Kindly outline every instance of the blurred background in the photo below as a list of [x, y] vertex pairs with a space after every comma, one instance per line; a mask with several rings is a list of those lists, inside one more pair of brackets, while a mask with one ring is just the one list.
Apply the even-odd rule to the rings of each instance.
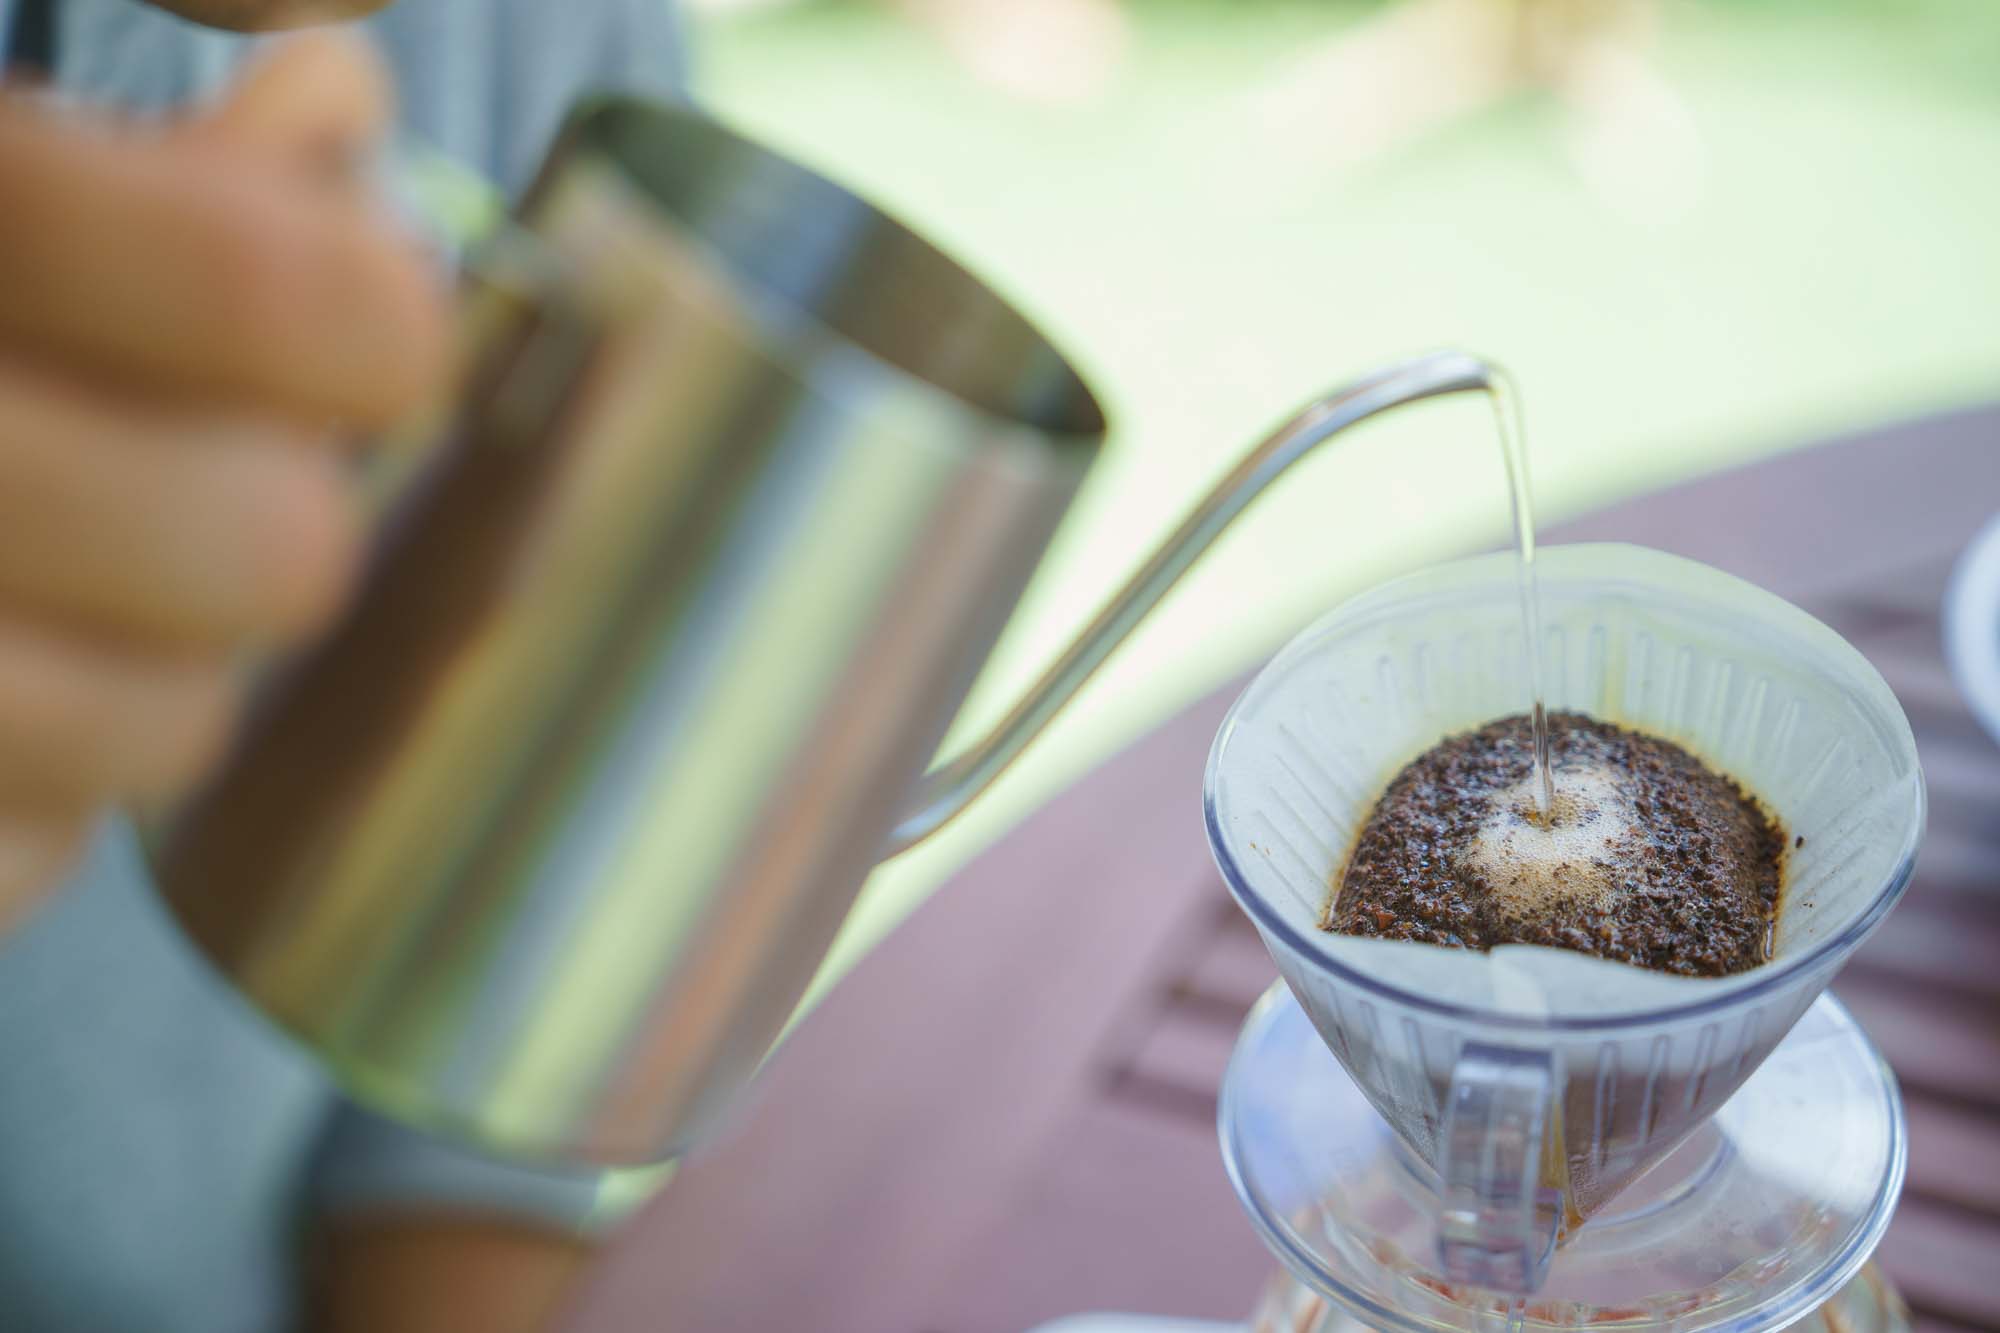
[[[721, 115], [894, 209], [1029, 310], [1092, 377], [1115, 416], [1112, 442], [962, 720], [967, 735], [1031, 677], [1238, 450], [1299, 403], [1375, 363], [1438, 345], [1459, 345], [1511, 367], [1524, 393], [1537, 501], [1546, 521], [1845, 431], [1982, 400], [2000, 392], [2000, 5], [1980, 0], [695, 0], [697, 94]], [[1506, 534], [1502, 471], [1477, 404], [1458, 402], [1384, 422], [1287, 480], [1233, 532], [997, 789], [932, 843], [879, 871], [830, 970], [836, 975], [953, 868], [1086, 768], [1262, 655], [1348, 591], [1447, 554], [1496, 543]]]

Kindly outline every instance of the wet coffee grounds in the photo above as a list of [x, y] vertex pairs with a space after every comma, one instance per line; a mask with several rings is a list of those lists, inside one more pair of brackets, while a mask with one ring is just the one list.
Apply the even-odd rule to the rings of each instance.
[[1447, 738], [1396, 774], [1358, 835], [1321, 925], [1339, 933], [1483, 950], [1505, 943], [1541, 944], [1680, 975], [1717, 976], [1741, 972], [1767, 960], [1779, 905], [1785, 833], [1748, 793], [1674, 743], [1574, 713], [1555, 713], [1549, 719], [1556, 799], [1546, 826], [1537, 815], [1532, 786], [1532, 733], [1527, 715], [1511, 717]]

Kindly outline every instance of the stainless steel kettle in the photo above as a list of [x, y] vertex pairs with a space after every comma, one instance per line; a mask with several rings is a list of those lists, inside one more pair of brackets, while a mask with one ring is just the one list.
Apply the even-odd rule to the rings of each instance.
[[452, 418], [422, 462], [382, 478], [385, 518], [361, 595], [324, 643], [271, 672], [238, 745], [213, 781], [151, 831], [152, 864], [171, 911], [231, 983], [315, 1050], [354, 1094], [393, 1115], [520, 1155], [611, 1164], [661, 1159], [688, 1146], [748, 1080], [800, 997], [871, 865], [932, 831], [991, 781], [1245, 502], [1291, 460], [1347, 424], [1397, 403], [1485, 385], [1480, 363], [1448, 353], [1393, 368], [1310, 407], [1241, 462], [990, 735], [926, 773], [929, 759], [1105, 436], [1103, 411], [1068, 363], [1001, 299], [934, 248], [854, 195], [689, 111], [612, 99], [576, 114], [502, 244], [477, 261], [463, 301], [468, 353]]

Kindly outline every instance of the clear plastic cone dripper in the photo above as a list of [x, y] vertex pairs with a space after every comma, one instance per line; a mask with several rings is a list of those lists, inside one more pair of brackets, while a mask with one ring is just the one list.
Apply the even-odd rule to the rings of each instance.
[[1682, 745], [1759, 797], [1802, 844], [1789, 853], [1773, 961], [1730, 978], [1685, 979], [1540, 946], [1505, 946], [1486, 953], [1332, 935], [1317, 926], [1351, 841], [1389, 777], [1440, 738], [1527, 708], [1514, 563], [1507, 555], [1453, 562], [1371, 590], [1336, 609], [1282, 651], [1237, 701], [1219, 735], [1208, 768], [1205, 808], [1218, 866], [1326, 1044], [1399, 1136], [1442, 1178], [1440, 1232], [1449, 1271], [1489, 1286], [1531, 1291], [1552, 1245], [1669, 1153], [1718, 1109], [1782, 1039], [1908, 884], [1923, 823], [1923, 786], [1908, 722], [1882, 678], [1840, 636], [1782, 600], [1711, 568], [1641, 547], [1591, 545], [1546, 548], [1538, 558], [1547, 703], [1646, 731]]

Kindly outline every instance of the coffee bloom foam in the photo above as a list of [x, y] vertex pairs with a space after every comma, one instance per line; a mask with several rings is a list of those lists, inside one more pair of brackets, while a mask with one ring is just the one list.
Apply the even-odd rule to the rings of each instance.
[[1628, 866], [1639, 843], [1640, 824], [1630, 798], [1611, 770], [1596, 766], [1560, 770], [1548, 826], [1539, 823], [1532, 778], [1494, 794], [1491, 809], [1463, 856], [1465, 868], [1483, 881], [1502, 910], [1517, 915], [1574, 907], [1607, 907], [1622, 890], [1621, 862]]

